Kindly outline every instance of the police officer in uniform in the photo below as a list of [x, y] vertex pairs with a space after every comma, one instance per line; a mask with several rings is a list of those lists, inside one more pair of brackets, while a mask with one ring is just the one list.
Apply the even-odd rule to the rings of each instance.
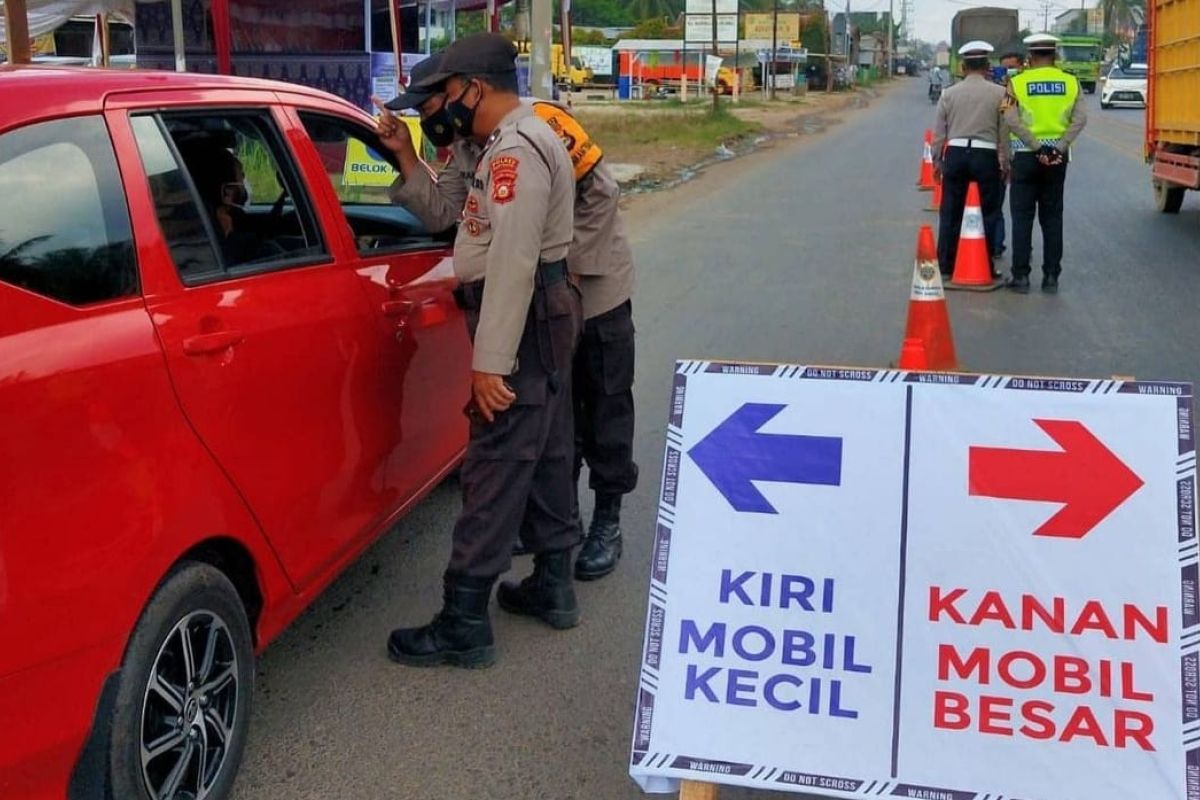
[[417, 667], [445, 663], [469, 667], [489, 666], [495, 659], [488, 609], [491, 590], [498, 576], [510, 568], [512, 540], [523, 526], [534, 554], [534, 572], [521, 583], [503, 583], [496, 597], [508, 612], [535, 617], [558, 629], [573, 627], [580, 619], [572, 578], [571, 551], [581, 535], [574, 517], [572, 391], [572, 361], [582, 326], [581, 297], [568, 276], [565, 258], [572, 239], [575, 183], [570, 160], [554, 131], [518, 98], [514, 46], [500, 35], [484, 34], [459, 40], [444, 51], [437, 78], [446, 84], [445, 114], [458, 134], [475, 139], [482, 149], [466, 195], [454, 249], [454, 266], [460, 285], [456, 291], [473, 343], [470, 438], [462, 470], [463, 508], [454, 529], [451, 559], [444, 576], [443, 609], [425, 626], [393, 630], [387, 645], [391, 659]]
[[[1001, 258], [1006, 250], [1006, 228], [1003, 208], [1007, 191], [1007, 180], [1002, 180], [999, 201], [1000, 210], [996, 217], [996, 221], [992, 238], [992, 256], [994, 260]], [[996, 82], [1007, 90], [1011, 77], [1019, 72], [1023, 63], [1023, 58], [1021, 54], [1016, 52], [1007, 52], [1000, 57], [1000, 67], [1002, 71]], [[1002, 139], [1000, 144], [1001, 148], [1007, 147], [1007, 143]], [[1008, 161], [1010, 166], [1009, 175], [1011, 177], [1011, 156]]]
[[943, 194], [939, 217], [938, 258], [943, 277], [949, 279], [953, 272], [968, 187], [971, 182], [978, 183], [989, 254], [995, 251], [992, 240], [997, 217], [1001, 212], [1001, 190], [1007, 169], [1007, 155], [998, 145], [1004, 141], [1001, 112], [1005, 90], [989, 80], [991, 44], [981, 41], [971, 41], [959, 48], [965, 79], [944, 91], [937, 108], [933, 154], [935, 172], [941, 175]]
[[[635, 348], [631, 304], [634, 275], [632, 254], [619, 211], [620, 187], [604, 161], [602, 151], [564, 105], [536, 99], [532, 109], [558, 134], [571, 158], [575, 179], [575, 230], [567, 264], [582, 293], [585, 324], [573, 371], [576, 439], [575, 478], [577, 484], [585, 461], [589, 468], [589, 485], [595, 496], [593, 517], [575, 565], [575, 577], [583, 581], [601, 578], [614, 570], [622, 552], [620, 517], [622, 497], [636, 488], [638, 469], [632, 458], [634, 427], [633, 377]], [[393, 188], [393, 199], [413, 211], [434, 232], [455, 224], [467, 193], [467, 183], [480, 160], [481, 146], [469, 138], [457, 138], [451, 146], [452, 158], [433, 186], [428, 181], [407, 179], [415, 170], [416, 156], [401, 127], [386, 114], [379, 122], [382, 142], [395, 150], [407, 180]], [[409, 90], [386, 105], [387, 110], [414, 107], [421, 111], [422, 127], [435, 145], [446, 146], [439, 132], [445, 117], [444, 93], [436, 80], [439, 67], [425, 67], [434, 56], [414, 68]]]
[[1043, 291], [1057, 293], [1063, 248], [1063, 216], [1065, 181], [1070, 147], [1086, 125], [1086, 109], [1076, 77], [1054, 66], [1059, 38], [1045, 33], [1029, 36], [1024, 40], [1029, 53], [1029, 68], [1011, 78], [1005, 112], [1006, 125], [1012, 132], [1012, 179], [1010, 207], [1013, 220], [1011, 289], [1022, 294], [1030, 292], [1030, 283], [1033, 219], [1037, 215], [1043, 235]]

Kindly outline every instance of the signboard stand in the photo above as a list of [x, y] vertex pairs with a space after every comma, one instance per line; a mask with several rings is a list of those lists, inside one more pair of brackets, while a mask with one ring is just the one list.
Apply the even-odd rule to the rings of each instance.
[[679, 800], [719, 800], [719, 785], [708, 783], [683, 780], [681, 784], [679, 796]]

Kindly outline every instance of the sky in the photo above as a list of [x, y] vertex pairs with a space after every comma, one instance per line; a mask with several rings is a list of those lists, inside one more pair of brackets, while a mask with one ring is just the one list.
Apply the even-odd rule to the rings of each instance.
[[[935, 44], [940, 41], [949, 41], [951, 19], [957, 11], [966, 8], [985, 6], [1016, 8], [1021, 10], [1021, 27], [1037, 32], [1044, 29], [1043, 3], [1039, 0], [987, 0], [983, 3], [970, 0], [912, 0], [913, 6], [911, 33], [916, 37]], [[876, 11], [887, 11], [889, 0], [860, 0], [861, 6], [855, 7], [855, 0], [851, 0], [851, 10]], [[1066, 0], [1054, 0], [1049, 5], [1049, 19], [1052, 24], [1057, 15], [1077, 6]], [[897, 18], [899, 17], [901, 0], [894, 0]], [[834, 5], [845, 0], [828, 0]], [[1088, 6], [1095, 5], [1094, 0], [1088, 0]]]

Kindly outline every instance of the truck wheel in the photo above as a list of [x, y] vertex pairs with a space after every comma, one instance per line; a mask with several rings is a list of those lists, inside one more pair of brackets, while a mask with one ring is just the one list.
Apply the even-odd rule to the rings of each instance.
[[251, 631], [243, 605], [230, 579], [214, 567], [196, 562], [184, 562], [164, 580], [145, 608], [130, 639], [120, 672], [110, 748], [110, 778], [114, 797], [129, 800], [200, 798], [224, 800], [231, 792], [246, 741], [254, 673]]
[[1186, 189], [1182, 187], [1173, 186], [1156, 179], [1153, 184], [1156, 208], [1162, 213], [1177, 214], [1181, 209]]

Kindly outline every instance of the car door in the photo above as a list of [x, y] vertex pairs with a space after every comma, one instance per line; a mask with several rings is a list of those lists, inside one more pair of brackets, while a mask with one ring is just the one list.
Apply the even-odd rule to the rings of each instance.
[[[311, 104], [294, 108], [297, 120], [308, 133], [311, 149], [304, 165], [316, 173], [310, 180], [323, 182], [354, 254], [356, 272], [385, 344], [380, 365], [380, 396], [385, 403], [390, 447], [385, 472], [387, 484], [408, 499], [441, 476], [465, 448], [467, 429], [463, 408], [469, 396], [470, 346], [462, 316], [452, 297], [455, 282], [450, 255], [453, 231], [430, 234], [412, 212], [393, 202], [389, 188], [399, 176], [369, 127], [346, 111]], [[433, 180], [432, 175], [421, 174], [419, 180]]]
[[376, 321], [369, 315], [353, 268], [335, 259], [328, 231], [319, 223], [317, 207], [301, 179], [282, 132], [288, 122], [272, 104], [275, 95], [253, 91], [172, 96], [167, 103], [110, 111], [110, 125], [133, 138], [158, 217], [163, 246], [174, 263], [176, 273], [145, 287], [145, 296], [181, 405], [195, 429], [243, 495], [296, 587], [308, 585], [391, 512], [394, 496], [383, 484], [378, 468], [384, 446], [370, 414], [379, 354]]

